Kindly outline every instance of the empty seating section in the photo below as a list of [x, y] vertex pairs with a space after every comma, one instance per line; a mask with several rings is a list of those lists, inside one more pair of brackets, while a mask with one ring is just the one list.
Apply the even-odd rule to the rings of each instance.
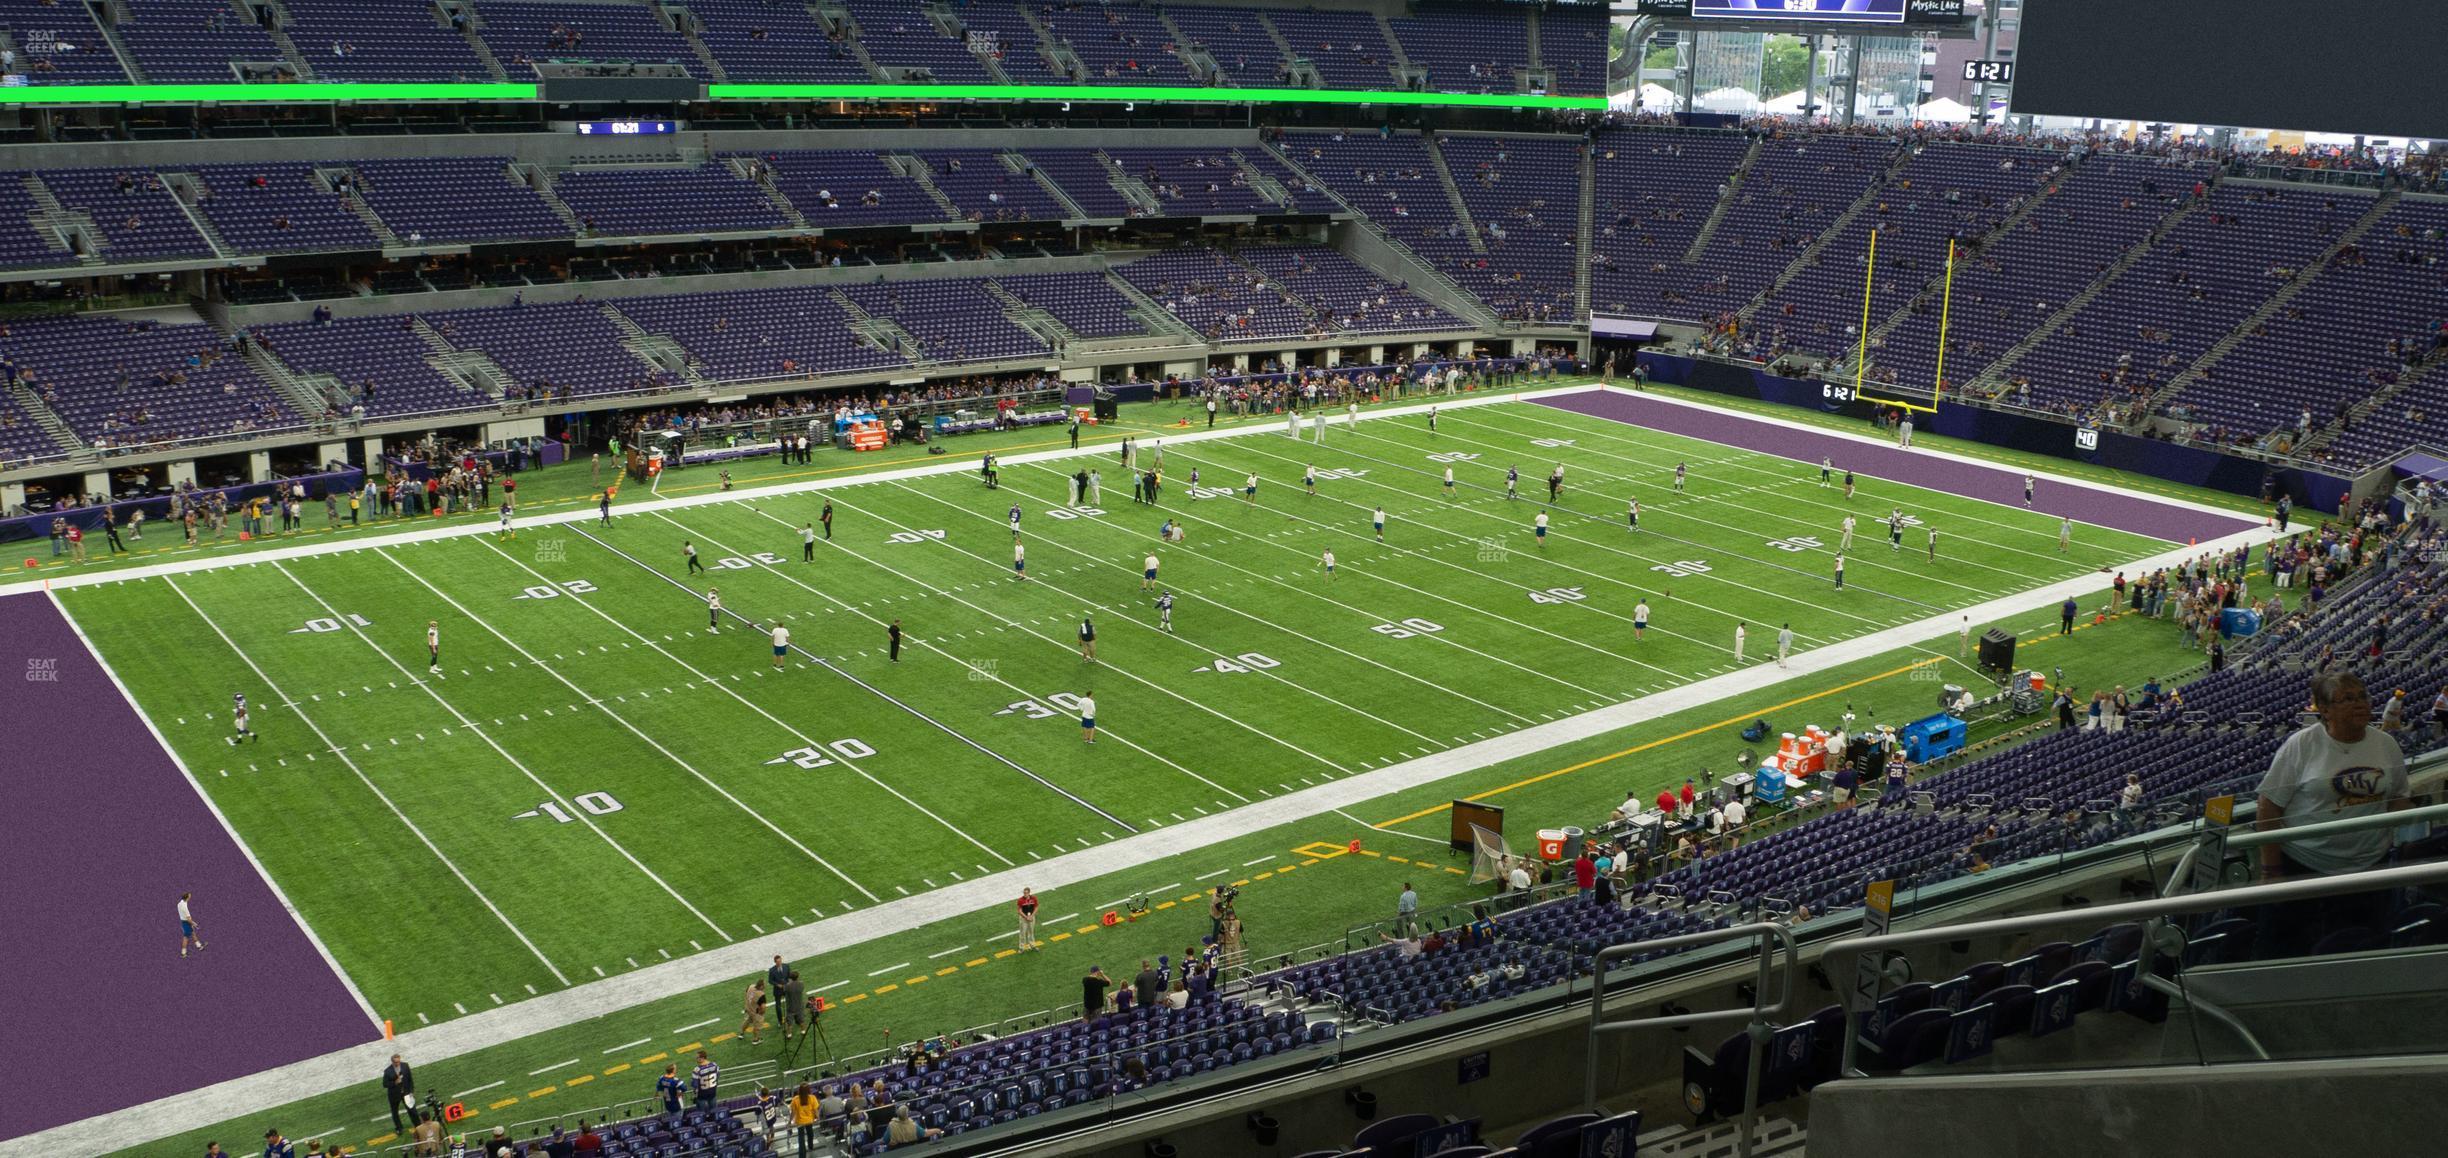
[[602, 167], [577, 169], [557, 175], [553, 192], [581, 219], [582, 227], [592, 234], [612, 236], [787, 229], [789, 221], [767, 199], [762, 190], [722, 164], [711, 162], [694, 167]]
[[2007, 372], [2031, 383], [2034, 406], [2087, 413], [2104, 401], [2137, 400], [2168, 384], [2287, 283], [2276, 271], [2302, 268], [2329, 246], [2371, 203], [2367, 197], [2221, 184], [2209, 191], [2209, 201], [2182, 219], [2143, 257], [2055, 332], [2046, 336]]
[[572, 231], [533, 188], [511, 174], [507, 156], [360, 161], [354, 165], [365, 201], [395, 234], [406, 241], [418, 234], [425, 243], [442, 244], [567, 237]]
[[149, 172], [113, 169], [83, 169], [75, 170], [47, 170], [36, 175], [64, 207], [90, 215], [101, 235], [103, 257], [115, 263], [213, 256], [211, 247], [196, 230], [182, 207], [157, 176]]
[[497, 60], [521, 76], [518, 64], [555, 60], [685, 64], [697, 69], [699, 63], [687, 40], [663, 21], [656, 11], [639, 4], [535, 2], [531, 0], [479, 0], [475, 7], [481, 18], [481, 36]]
[[1321, 134], [1295, 134], [1284, 141], [1285, 154], [1304, 171], [1434, 267], [1458, 277], [1461, 262], [1476, 257], [1464, 235], [1464, 229], [1419, 137], [1407, 135], [1390, 136]]
[[1579, 213], [1581, 183], [1580, 142], [1565, 137], [1491, 137], [1447, 135], [1438, 138], [1449, 170], [1486, 248], [1476, 260], [1464, 259], [1455, 276], [1502, 317], [1526, 320], [1569, 320], [1576, 312]]
[[33, 196], [26, 186], [27, 175], [18, 173], [0, 173], [0, 267], [43, 267], [75, 264], [76, 258], [54, 232], [36, 227], [30, 219], [39, 211]]
[[1737, 134], [1633, 130], [1606, 131], [1595, 138], [1592, 258], [1592, 308], [1605, 312], [1645, 314], [1657, 312], [1672, 273], [1714, 210], [1724, 184], [1747, 152], [1749, 139]]
[[746, 83], [790, 81], [829, 83], [867, 83], [874, 79], [842, 40], [805, 5], [764, 0], [685, 0], [673, 6], [684, 8], [695, 19], [696, 31], [730, 81]]
[[129, 18], [118, 25], [117, 33], [138, 66], [152, 82], [230, 82], [239, 79], [232, 62], [271, 63], [284, 61], [285, 54], [255, 19], [252, 8], [232, 0], [125, 0]]
[[863, 312], [888, 318], [918, 341], [921, 350], [909, 351], [913, 359], [940, 362], [990, 361], [1049, 352], [1042, 341], [1004, 316], [1002, 303], [987, 291], [983, 282], [967, 278], [892, 282], [851, 287], [843, 291]]
[[30, 460], [44, 459], [65, 455], [65, 451], [40, 424], [39, 420], [19, 403], [13, 392], [0, 388], [0, 463], [12, 469]]
[[[1959, 256], [1948, 317], [1947, 378], [1959, 384], [1971, 381], [2111, 267], [2115, 261], [2181, 205], [2193, 184], [2209, 175], [2202, 167], [2138, 157], [2100, 156], [2084, 161], [2012, 230], [1973, 253]], [[1941, 310], [1931, 301], [1886, 336], [1872, 361], [1924, 376], [1934, 372]]]
[[1752, 167], [1734, 190], [1711, 240], [1696, 262], [1675, 268], [1675, 282], [1666, 291], [1659, 312], [1669, 318], [1698, 322], [1741, 307], [1760, 292], [1882, 175], [1897, 146], [1883, 138], [1837, 137], [1774, 138], [1762, 144]]
[[614, 307], [648, 332], [679, 342], [707, 378], [745, 380], [875, 369], [906, 364], [906, 360], [877, 346], [851, 328], [851, 320], [823, 286], [662, 297], [621, 299]]
[[1391, 18], [1388, 23], [1412, 65], [1427, 69], [1427, 87], [1432, 91], [1481, 93], [1517, 91], [1516, 71], [1530, 68], [1526, 10], [1519, 7], [1421, 2], [1412, 16]]
[[17, 369], [19, 380], [84, 438], [97, 446], [128, 447], [189, 438], [297, 428], [304, 423], [274, 388], [258, 380], [218, 333], [203, 325], [167, 326], [102, 317], [70, 317], [12, 322], [0, 336], [0, 360]]
[[1286, 39], [1296, 56], [1312, 62], [1326, 87], [1384, 91], [1396, 87], [1395, 54], [1385, 38], [1376, 16], [1370, 12], [1268, 9], [1264, 15]]
[[769, 169], [772, 185], [794, 205], [811, 227], [834, 227], [932, 222], [947, 219], [943, 209], [916, 182], [894, 171], [881, 156], [872, 152], [840, 150], [806, 150], [726, 155], [756, 161]]
[[1046, 53], [1043, 41], [1017, 6], [1001, 2], [978, 2], [956, 7], [955, 14], [970, 38], [980, 38], [994, 46], [992, 56], [1012, 82], [1022, 84], [1072, 84], [1073, 79], [1056, 67]]
[[1607, 12], [1596, 6], [1546, 7], [1540, 11], [1539, 62], [1555, 72], [1554, 91], [1564, 95], [1598, 95], [1604, 93], [1611, 21]]
[[578, 395], [639, 392], [664, 382], [668, 376], [632, 355], [623, 345], [623, 334], [596, 304], [579, 302], [460, 310], [423, 314], [424, 320], [454, 348], [481, 352], [512, 375], [516, 385], [533, 392], [565, 391]]
[[444, 22], [432, 0], [285, 0], [289, 21], [284, 28], [320, 81], [397, 82], [426, 81], [483, 82], [493, 77], [461, 32]]
[[[18, 68], [37, 84], [86, 83], [124, 83], [129, 79], [104, 35], [83, 4], [47, 3], [43, 0], [0, 0], [0, 25], [15, 46], [20, 63]], [[213, 79], [232, 79], [226, 68]]]
[[921, 7], [898, 0], [847, 0], [845, 6], [857, 27], [860, 41], [872, 61], [894, 82], [910, 80], [919, 73], [945, 84], [990, 84], [995, 79], [961, 39], [950, 36]]
[[435, 368], [426, 360], [435, 353], [407, 315], [336, 320], [327, 324], [295, 322], [252, 328], [250, 333], [272, 356], [298, 375], [327, 375], [339, 382], [345, 399], [372, 417], [437, 412], [493, 405], [495, 400]]
[[994, 279], [1008, 292], [1031, 307], [1045, 311], [1083, 340], [1137, 336], [1147, 332], [1130, 310], [1134, 302], [1112, 286], [1101, 272], [1079, 272], [1010, 276]]
[[1106, 150], [1108, 155], [1129, 175], [1140, 180], [1157, 198], [1166, 216], [1250, 214], [1274, 210], [1274, 206], [1252, 186], [1230, 149], [1201, 150], [1134, 148]]
[[1463, 321], [1369, 270], [1329, 246], [1296, 247], [1257, 247], [1236, 251], [1234, 256], [1270, 279], [1271, 284], [1310, 305], [1336, 329], [1348, 333], [1398, 333], [1464, 329]]
[[1307, 177], [1286, 164], [1274, 152], [1262, 147], [1252, 147], [1235, 151], [1261, 174], [1271, 179], [1284, 190], [1290, 200], [1281, 206], [1285, 211], [1310, 214], [1331, 214], [1343, 212], [1343, 207]]
[[[2448, 259], [2448, 204], [2403, 199], [2383, 212], [2352, 250], [2336, 257], [2297, 295], [2212, 366], [2207, 377], [2179, 391], [2172, 400], [2188, 408], [2192, 420], [2224, 426], [2237, 435], [2253, 436], [2295, 424], [2308, 408], [2315, 428], [2324, 426], [2351, 404], [2402, 381], [2409, 363], [2430, 355], [2432, 331], [2447, 314], [2448, 288], [2439, 263]], [[2368, 202], [2352, 198], [2348, 208], [2368, 208]]]
[[1871, 283], [1870, 317], [1874, 326], [1908, 302], [1926, 284], [1944, 272], [1947, 239], [1971, 240], [1984, 235], [2039, 189], [2055, 158], [2035, 150], [1940, 142], [1919, 148], [1851, 223], [1827, 241], [1817, 257], [1767, 300], [1761, 318], [1788, 331], [1790, 344], [1829, 355], [1847, 349], [1846, 326], [1860, 327], [1864, 265], [1874, 230], [1878, 236], [1878, 267]]
[[1225, 83], [1233, 87], [1283, 87], [1289, 82], [1284, 54], [1256, 10], [1183, 6], [1167, 8], [1167, 15], [1191, 45], [1205, 49], [1213, 59]]
[[1060, 149], [1031, 149], [1024, 154], [1030, 164], [1043, 173], [1090, 218], [1123, 218], [1136, 216], [1132, 204], [1113, 184], [1100, 154], [1094, 149], [1064, 148]]
[[198, 185], [196, 207], [226, 243], [241, 252], [258, 253], [326, 249], [378, 249], [381, 243], [372, 230], [330, 187], [312, 164], [273, 163], [190, 167], [186, 170]]
[[1229, 343], [1293, 336], [1312, 331], [1316, 324], [1308, 312], [1290, 302], [1261, 275], [1217, 249], [1168, 251], [1123, 264], [1115, 271], [1133, 286], [1210, 340]]
[[2370, 464], [2414, 445], [2448, 445], [2448, 362], [2435, 361], [2380, 410], [2349, 425], [2330, 446], [2322, 448], [2345, 462]]
[[1077, 3], [1039, 7], [1037, 12], [1054, 36], [1068, 45], [1079, 58], [1085, 71], [1081, 79], [1086, 84], [1183, 85], [1198, 83], [1175, 50], [1172, 36], [1150, 9], [1116, 5]]
[[1001, 151], [990, 149], [929, 150], [915, 155], [918, 162], [926, 166], [930, 182], [968, 218], [985, 222], [1031, 220], [1058, 221], [1070, 215], [1067, 209], [1032, 176], [1007, 164]]

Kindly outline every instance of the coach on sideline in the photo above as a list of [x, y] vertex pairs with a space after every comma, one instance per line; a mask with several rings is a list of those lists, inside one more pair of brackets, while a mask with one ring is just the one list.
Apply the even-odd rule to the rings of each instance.
[[403, 1129], [401, 1122], [401, 1113], [404, 1106], [412, 1107], [414, 1102], [414, 1082], [412, 1069], [404, 1060], [402, 1055], [394, 1053], [389, 1064], [382, 1072], [382, 1085], [387, 1098], [395, 1131]]

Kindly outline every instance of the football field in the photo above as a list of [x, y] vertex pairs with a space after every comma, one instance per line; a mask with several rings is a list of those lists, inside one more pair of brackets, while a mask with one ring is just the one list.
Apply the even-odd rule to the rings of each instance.
[[[385, 1018], [417, 1026], [996, 873], [1776, 659], [1778, 630], [1790, 623], [1798, 652], [2127, 562], [2170, 544], [2082, 521], [2060, 552], [2057, 515], [1864, 478], [1852, 501], [1807, 464], [1528, 403], [1461, 406], [1333, 423], [1321, 443], [1265, 432], [1163, 445], [1161, 504], [1137, 505], [1115, 452], [1003, 464], [998, 490], [967, 469], [522, 528], [514, 536], [464, 534], [63, 589], [61, 601], [367, 1000]], [[1833, 589], [1832, 559], [1846, 515], [1858, 520], [1843, 591]], [[803, 562], [801, 529], [830, 501], [834, 532]], [[1068, 502], [1073, 470], [1103, 474], [1096, 501]], [[241, 693], [260, 740], [235, 742], [229, 709]], [[788, 627], [792, 651], [776, 666], [767, 630]], [[1085, 744], [1078, 714], [1093, 696], [1097, 742]], [[442, 639], [440, 672], [428, 671], [427, 622]], [[1081, 656], [1081, 620], [1095, 621], [1096, 660]], [[906, 632], [898, 662], [888, 657], [887, 624]], [[1545, 478], [1561, 463], [1565, 486], [1550, 506]], [[1163, 590], [1175, 597], [1169, 632], [1154, 607]], [[1013, 568], [1015, 506], [1027, 578]], [[1158, 541], [1167, 518], [1185, 526], [1183, 542]]]

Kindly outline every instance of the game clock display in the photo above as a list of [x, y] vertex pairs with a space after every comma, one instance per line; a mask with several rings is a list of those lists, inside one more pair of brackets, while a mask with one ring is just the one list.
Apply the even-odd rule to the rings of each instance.
[[593, 121], [576, 123], [576, 130], [579, 135], [667, 135], [677, 132], [677, 123], [669, 120], [645, 121], [630, 120], [626, 121]]

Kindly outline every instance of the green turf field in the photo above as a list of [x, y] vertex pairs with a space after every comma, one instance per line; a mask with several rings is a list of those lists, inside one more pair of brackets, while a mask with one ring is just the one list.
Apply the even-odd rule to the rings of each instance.
[[[562, 525], [65, 590], [62, 598], [381, 1013], [411, 1025], [990, 873], [1732, 670], [1735, 623], [1750, 623], [1747, 663], [1773, 662], [1775, 625], [1791, 621], [1802, 650], [2149, 553], [2163, 543], [2092, 528], [2060, 555], [2050, 517], [1872, 483], [1850, 504], [1793, 464], [1510, 403], [1444, 411], [1435, 435], [1414, 419], [1373, 420], [1315, 447], [1264, 434], [1169, 448], [1163, 509], [1139, 507], [1114, 483], [1093, 507], [1069, 508], [1060, 467], [1007, 465], [1000, 491], [958, 474]], [[1891, 551], [1872, 522], [1896, 507], [1944, 531], [1940, 561], [1929, 563], [1918, 527]], [[1529, 532], [1547, 465], [1564, 462], [1568, 486], [1544, 548]], [[1825, 562], [1845, 511], [1863, 519], [1845, 593], [1832, 593]], [[1160, 631], [1140, 571], [1152, 551], [1177, 602], [1173, 632]], [[836, 507], [836, 537], [803, 564], [798, 531], [825, 498]], [[452, 929], [457, 950], [439, 961], [399, 940], [399, 926]], [[231, 694], [256, 704], [256, 743], [229, 743]], [[357, 902], [367, 878], [413, 883], [376, 912]], [[763, 626], [789, 626], [798, 652], [776, 671]], [[1008, 508], [1018, 504], [1030, 570], [1016, 579]], [[1083, 661], [1074, 637], [1083, 614], [1098, 620], [1098, 662]], [[898, 618], [910, 637], [899, 664], [886, 660], [884, 624]], [[1075, 712], [1093, 694], [1099, 743], [1084, 745]], [[1522, 499], [1504, 497], [1503, 464], [1528, 463]], [[1168, 515], [1188, 524], [1187, 542], [1161, 546], [1154, 532]], [[426, 621], [444, 640], [442, 673], [427, 674]], [[1644, 495], [1641, 530], [1624, 526], [1624, 494]], [[1655, 618], [1636, 643], [1633, 607], [1645, 598]], [[711, 631], [705, 593], [720, 588], [726, 613]], [[1694, 471], [1683, 496], [1667, 480], [1677, 460]], [[704, 573], [685, 569], [682, 542], [697, 545]], [[1324, 475], [1313, 497], [1298, 482], [1311, 463]], [[1461, 486], [1448, 498], [1439, 477], [1450, 460]], [[1370, 531], [1378, 505], [1389, 515], [1385, 543]], [[1229, 487], [1259, 474], [1255, 502]]]
[[[967, 471], [671, 509], [303, 557], [58, 590], [60, 598], [380, 1015], [410, 1029], [1060, 856], [1734, 671], [1733, 626], [1748, 622], [1750, 679], [1728, 697], [1293, 824], [1276, 825], [1048, 894], [1048, 951], [1014, 957], [1000, 906], [805, 961], [855, 1054], [887, 1026], [971, 1026], [1060, 1004], [1084, 964], [1179, 950], [1206, 930], [1197, 892], [1218, 879], [1243, 881], [1259, 957], [1328, 941], [1381, 914], [1407, 878], [1432, 906], [1484, 896], [1443, 843], [1445, 800], [1475, 794], [1518, 811], [1525, 828], [1576, 822], [1731, 756], [1733, 730], [1754, 716], [1832, 718], [1845, 704], [1898, 721], [1926, 713], [1932, 677], [1961, 680], [1954, 629], [1789, 682], [1774, 667], [1776, 625], [1791, 622], [1801, 652], [2167, 550], [2161, 541], [2085, 526], [2060, 554], [2054, 517], [1864, 479], [1851, 503], [1804, 465], [1517, 402], [1373, 419], [1297, 444], [1268, 422], [1239, 437], [1166, 446], [1162, 506], [1135, 506], [1114, 453], [1004, 467], [998, 491]], [[478, 1103], [502, 1116], [569, 1113], [613, 1101], [617, 1076], [655, 1054], [716, 1042], [727, 1065], [772, 1057], [704, 1022], [737, 1002], [730, 981], [453, 1060], [438, 1089], [507, 1081]], [[2169, 626], [2121, 619], [2059, 643], [2050, 609], [2002, 622], [2084, 686], [2172, 673], [2195, 661]], [[354, 1113], [324, 1097], [284, 1110], [292, 1137]], [[1844, 592], [1832, 591], [1828, 561], [1847, 512], [1859, 520]], [[1143, 923], [1105, 930], [1097, 911], [1141, 893], [1159, 906]], [[1151, 552], [1178, 604], [1164, 632], [1140, 571]], [[830, 499], [835, 535], [802, 563], [799, 529]], [[1068, 471], [1094, 465], [1107, 479], [1097, 503], [1068, 504]], [[247, 694], [261, 741], [230, 742], [231, 694]], [[764, 629], [779, 622], [796, 649], [777, 671]], [[1084, 613], [1097, 621], [1097, 662], [1082, 659], [1075, 631]], [[1076, 713], [1085, 695], [1097, 701], [1098, 742], [1085, 745]], [[1892, 551], [1881, 520], [1899, 507], [1912, 521]], [[426, 621], [443, 638], [441, 673], [427, 672]], [[1562, 502], [1541, 502], [1554, 464], [1567, 468]], [[907, 631], [901, 662], [886, 658], [885, 624]], [[1015, 504], [1029, 578], [1012, 570]], [[1157, 541], [1167, 517], [1186, 525], [1186, 542]], [[705, 594], [718, 587], [725, 606], [713, 631]], [[1652, 626], [1636, 640], [1633, 608], [1647, 601]], [[527, 1081], [575, 1053], [585, 1066]]]

